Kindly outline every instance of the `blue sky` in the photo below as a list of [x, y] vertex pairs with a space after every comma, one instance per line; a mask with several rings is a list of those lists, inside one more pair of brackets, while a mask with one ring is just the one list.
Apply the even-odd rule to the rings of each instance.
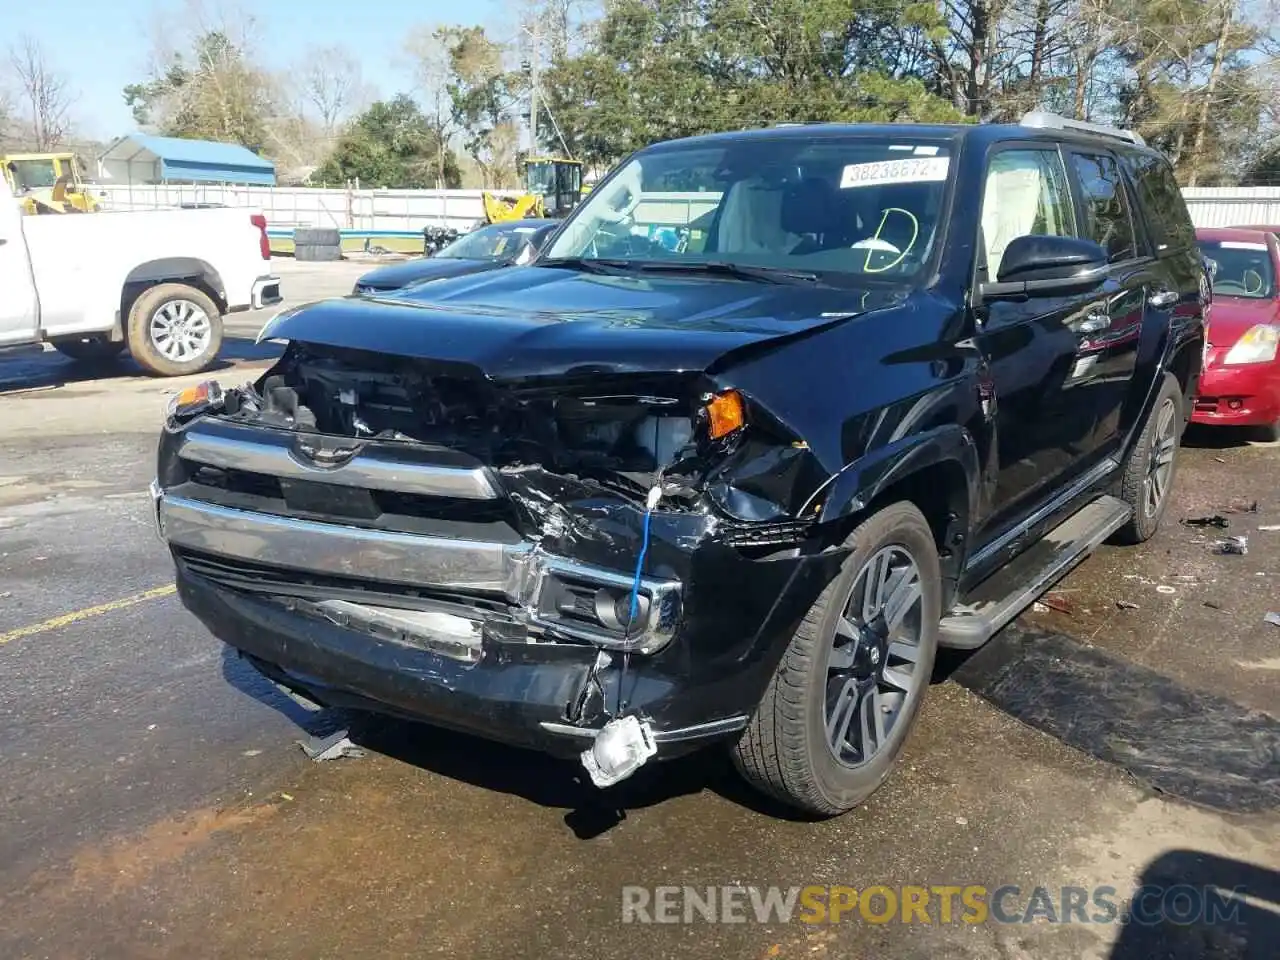
[[[37, 38], [50, 61], [65, 74], [78, 97], [73, 113], [80, 135], [107, 140], [135, 129], [122, 97], [122, 87], [145, 77], [156, 10], [172, 17], [184, 8], [179, 0], [55, 0], [0, 0], [0, 47], [25, 33]], [[310, 48], [343, 44], [361, 64], [364, 78], [380, 96], [409, 88], [411, 78], [401, 53], [402, 41], [414, 25], [444, 23], [487, 23], [500, 9], [500, 0], [471, 0], [465, 3], [429, 0], [261, 0], [239, 4], [258, 20], [258, 49], [265, 68], [283, 72]]]

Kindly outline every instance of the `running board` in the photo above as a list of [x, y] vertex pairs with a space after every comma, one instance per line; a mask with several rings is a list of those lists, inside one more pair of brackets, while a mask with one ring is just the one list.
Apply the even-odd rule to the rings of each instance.
[[974, 649], [981, 646], [1028, 607], [1055, 582], [1086, 557], [1131, 517], [1131, 508], [1114, 496], [1104, 495], [1082, 508], [972, 590], [941, 620], [939, 642], [941, 646], [962, 649]]

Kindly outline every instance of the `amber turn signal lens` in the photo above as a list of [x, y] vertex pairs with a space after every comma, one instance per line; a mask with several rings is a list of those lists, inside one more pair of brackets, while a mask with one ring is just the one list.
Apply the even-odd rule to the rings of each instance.
[[745, 414], [742, 396], [736, 390], [729, 390], [715, 396], [706, 406], [709, 436], [713, 439], [720, 439], [741, 428], [745, 423]]
[[179, 408], [183, 408], [203, 403], [209, 399], [211, 383], [207, 381], [194, 386], [188, 387], [178, 392], [174, 401], [174, 405]]

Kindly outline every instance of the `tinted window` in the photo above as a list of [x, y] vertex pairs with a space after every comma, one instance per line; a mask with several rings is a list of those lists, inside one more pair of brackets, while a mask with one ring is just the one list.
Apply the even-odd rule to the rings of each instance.
[[981, 226], [987, 278], [997, 278], [1001, 260], [1009, 243], [1018, 237], [1028, 235], [1076, 236], [1073, 210], [1064, 167], [1056, 151], [1032, 150], [1009, 150], [995, 154], [990, 161], [984, 187]]
[[1217, 263], [1217, 269], [1213, 279], [1213, 292], [1217, 295], [1258, 299], [1270, 299], [1275, 293], [1275, 278], [1271, 255], [1265, 243], [1238, 241], [1199, 241], [1201, 253]]
[[1157, 254], [1172, 249], [1185, 249], [1194, 242], [1194, 229], [1183, 197], [1168, 163], [1156, 156], [1138, 154], [1126, 156], [1125, 162], [1136, 186], [1137, 198], [1147, 223]]
[[1084, 213], [1083, 235], [1104, 247], [1111, 262], [1126, 260], [1137, 256], [1132, 217], [1116, 160], [1108, 156], [1073, 154], [1072, 161], [1081, 185]]
[[436, 258], [449, 258], [487, 260], [514, 256], [539, 228], [534, 226], [505, 224], [499, 224], [482, 227], [464, 235], [442, 249], [436, 254]]

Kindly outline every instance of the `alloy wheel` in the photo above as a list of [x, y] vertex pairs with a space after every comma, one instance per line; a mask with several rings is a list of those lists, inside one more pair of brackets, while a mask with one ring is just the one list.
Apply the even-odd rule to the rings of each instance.
[[212, 336], [212, 324], [208, 315], [198, 304], [184, 299], [168, 300], [158, 308], [152, 317], [150, 325], [150, 337], [156, 349], [168, 359], [177, 362], [186, 362], [199, 356], [207, 350]]
[[847, 767], [860, 767], [876, 757], [888, 744], [898, 726], [929, 681], [919, 664], [921, 653], [923, 597], [920, 568], [908, 549], [900, 545], [889, 545], [876, 552], [859, 570], [837, 625], [828, 664], [825, 697], [825, 741], [837, 761]]
[[1146, 476], [1143, 482], [1143, 504], [1146, 517], [1153, 517], [1159, 512], [1171, 484], [1173, 466], [1177, 443], [1176, 420], [1176, 405], [1172, 399], [1166, 399], [1157, 411], [1151, 444], [1151, 452]]

